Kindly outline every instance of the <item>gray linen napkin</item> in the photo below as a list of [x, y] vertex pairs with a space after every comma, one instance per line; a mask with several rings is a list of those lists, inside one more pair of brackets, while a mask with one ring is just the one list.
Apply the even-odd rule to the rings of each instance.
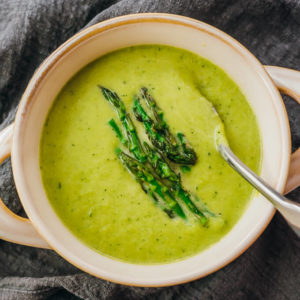
[[[0, 128], [5, 128], [14, 118], [16, 107], [24, 90], [34, 71], [45, 58], [63, 42], [83, 28], [111, 17], [132, 13], [147, 12], [166, 12], [184, 15], [212, 24], [230, 34], [242, 43], [260, 59], [262, 63], [300, 69], [300, 2], [296, 0], [238, 0], [221, 1], [213, 0], [200, 1], [184, 0], [124, 0], [120, 1], [98, 0], [78, 0], [74, 1], [50, 0], [0, 0]], [[134, 288], [111, 283], [96, 278], [82, 272], [62, 259], [55, 252], [17, 245], [0, 240], [0, 299], [6, 300], [13, 299], [94, 299], [274, 299], [300, 299], [300, 243], [280, 215], [277, 213], [270, 225], [264, 233], [248, 251], [228, 266], [208, 277], [175, 287], [159, 288]], [[14, 186], [9, 159], [0, 167], [0, 195], [8, 206], [17, 213], [24, 215]], [[293, 150], [300, 146], [300, 106], [285, 96], [286, 104], [290, 119], [293, 139]], [[299, 199], [300, 193], [299, 189], [289, 196], [294, 199]]]

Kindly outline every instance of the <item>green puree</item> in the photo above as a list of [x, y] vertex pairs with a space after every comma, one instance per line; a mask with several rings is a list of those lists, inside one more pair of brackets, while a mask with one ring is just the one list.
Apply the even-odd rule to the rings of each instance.
[[[234, 82], [219, 68], [210, 62], [194, 54], [181, 49], [164, 46], [153, 45], [126, 48], [106, 55], [91, 63], [72, 78], [60, 92], [50, 111], [43, 130], [40, 149], [40, 163], [42, 178], [49, 200], [60, 218], [65, 224], [81, 241], [102, 254], [122, 260], [137, 263], [160, 263], [173, 261], [194, 255], [216, 242], [226, 234], [240, 218], [253, 192], [252, 188], [226, 164], [215, 149], [214, 132], [218, 122], [207, 99], [215, 106], [224, 122], [226, 132], [231, 148], [250, 168], [257, 172], [260, 165], [260, 136], [255, 116], [242, 93]], [[144, 193], [139, 185], [123, 166], [113, 150], [121, 144], [107, 122], [112, 118], [118, 119], [115, 111], [105, 99], [97, 86], [99, 84], [116, 91], [125, 103], [127, 110], [131, 112], [133, 95], [143, 86], [147, 87], [165, 114], [165, 118], [173, 133], [183, 132], [198, 155], [198, 162], [189, 170], [181, 171], [183, 186], [200, 199], [218, 216], [210, 219], [207, 227], [203, 227], [188, 212], [188, 222], [178, 218], [170, 219], [163, 211], [153, 204], [151, 198]], [[132, 117], [140, 133], [144, 131], [141, 125]]]

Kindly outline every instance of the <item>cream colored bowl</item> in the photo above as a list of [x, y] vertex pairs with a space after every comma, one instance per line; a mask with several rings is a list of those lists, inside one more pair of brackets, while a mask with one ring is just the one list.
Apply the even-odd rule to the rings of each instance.
[[[256, 114], [261, 132], [263, 148], [261, 176], [280, 192], [284, 191], [288, 176], [291, 156], [290, 152], [291, 146], [289, 125], [284, 104], [276, 87], [266, 71], [267, 70], [279, 86], [300, 100], [300, 76], [298, 72], [274, 67], [263, 67], [253, 55], [231, 37], [217, 29], [204, 23], [180, 16], [163, 14], [138, 14], [111, 19], [88, 28], [75, 35], [50, 55], [34, 74], [22, 98], [14, 123], [0, 133], [0, 156], [3, 161], [11, 152], [14, 179], [22, 203], [29, 219], [19, 217], [10, 212], [0, 200], [0, 237], [6, 240], [31, 246], [49, 248], [54, 250], [71, 263], [90, 274], [112, 281], [130, 285], [151, 286], [172, 285], [192, 280], [206, 275], [226, 265], [248, 248], [259, 236], [270, 221], [274, 213], [272, 205], [259, 194], [254, 198], [241, 218], [231, 231], [218, 242], [203, 252], [179, 262], [157, 265], [137, 265], [118, 261], [101, 255], [80, 242], [63, 224], [55, 213], [46, 196], [42, 183], [39, 168], [39, 144], [43, 124], [50, 107], [56, 96], [64, 85], [76, 72], [95, 59], [109, 52], [123, 47], [142, 44], [164, 44], [187, 49], [211, 61], [226, 71], [242, 90]], [[293, 157], [288, 186], [289, 191], [300, 184], [299, 151]]]

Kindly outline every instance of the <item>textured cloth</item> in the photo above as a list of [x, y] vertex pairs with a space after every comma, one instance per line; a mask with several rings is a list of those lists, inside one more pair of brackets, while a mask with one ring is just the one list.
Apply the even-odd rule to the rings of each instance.
[[[13, 121], [17, 105], [23, 92], [34, 71], [45, 58], [62, 43], [83, 28], [109, 18], [130, 13], [149, 12], [165, 12], [185, 15], [206, 22], [223, 30], [241, 42], [264, 64], [283, 66], [300, 70], [300, 0], [232, 0], [226, 1], [198, 0], [126, 0], [120, 1], [96, 0], [0, 0], [0, 129]], [[0, 299], [78, 299], [78, 297], [85, 299], [274, 299], [300, 299], [300, 242], [278, 213], [261, 237], [240, 257], [226, 267], [211, 275], [187, 284], [163, 288], [136, 288], [119, 285], [95, 278], [79, 270], [64, 260], [53, 251], [37, 249], [14, 244], [0, 240]], [[0, 195], [8, 206], [17, 213], [24, 215], [13, 182], [10, 161], [8, 160], [0, 167]], [[290, 119], [294, 149], [300, 146], [300, 106], [285, 96], [285, 101]], [[293, 199], [299, 199], [300, 189], [288, 195]]]

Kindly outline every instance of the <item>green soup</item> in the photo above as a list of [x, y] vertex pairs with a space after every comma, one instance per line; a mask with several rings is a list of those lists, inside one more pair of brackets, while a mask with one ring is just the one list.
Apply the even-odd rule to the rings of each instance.
[[[198, 253], [219, 240], [230, 230], [242, 215], [251, 197], [253, 190], [245, 181], [228, 166], [215, 149], [214, 132], [218, 122], [212, 113], [210, 103], [214, 105], [223, 120], [230, 145], [239, 158], [255, 171], [259, 171], [260, 163], [260, 135], [255, 116], [248, 103], [236, 84], [219, 68], [210, 62], [188, 51], [166, 46], [149, 45], [126, 48], [108, 54], [91, 63], [72, 78], [58, 95], [44, 125], [40, 148], [40, 168], [45, 189], [48, 197], [57, 214], [74, 235], [87, 245], [102, 254], [125, 261], [136, 263], [163, 263], [178, 260]], [[144, 193], [140, 186], [122, 165], [115, 152], [120, 143], [115, 134], [108, 125], [108, 121], [112, 118], [118, 119], [113, 107], [105, 100], [98, 87], [99, 83], [117, 92], [126, 105], [127, 110], [131, 113], [133, 96], [143, 86], [147, 87], [158, 103], [172, 132], [183, 132], [198, 155], [198, 160], [189, 173], [181, 173], [182, 185], [210, 209], [217, 217], [210, 217], [207, 225], [203, 226], [185, 210], [188, 217], [186, 221], [178, 217], [172, 219], [154, 204], [150, 197]], [[136, 122], [132, 116], [139, 133], [143, 131], [141, 123]]]

